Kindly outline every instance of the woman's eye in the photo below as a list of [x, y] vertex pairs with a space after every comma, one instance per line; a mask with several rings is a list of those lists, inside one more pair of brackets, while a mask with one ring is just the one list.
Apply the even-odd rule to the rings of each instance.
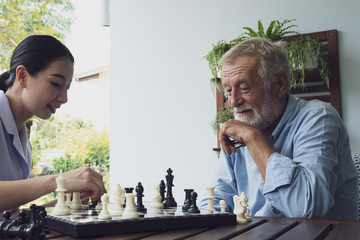
[[60, 84], [59, 84], [55, 82], [51, 82], [52, 85], [56, 87], [60, 87]]

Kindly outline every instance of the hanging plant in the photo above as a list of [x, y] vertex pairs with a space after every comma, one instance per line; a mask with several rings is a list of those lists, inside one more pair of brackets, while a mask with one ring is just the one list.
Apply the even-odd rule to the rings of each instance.
[[228, 107], [220, 109], [218, 113], [217, 112], [215, 120], [212, 123], [212, 127], [215, 133], [217, 133], [220, 129], [220, 125], [225, 122], [231, 119], [235, 119], [234, 118], [232, 111], [230, 107]]
[[285, 46], [288, 53], [288, 57], [290, 65], [291, 75], [291, 87], [294, 88], [298, 85], [304, 86], [305, 76], [305, 70], [310, 68], [314, 68], [318, 70], [321, 78], [326, 81], [326, 82], [329, 87], [329, 77], [331, 73], [326, 56], [326, 51], [322, 43], [314, 39], [308, 38], [300, 38], [288, 42]]
[[226, 52], [231, 48], [231, 44], [223, 40], [220, 40], [215, 46], [213, 43], [213, 48], [205, 57], [205, 58], [208, 62], [210, 70], [211, 70], [212, 78], [210, 79], [210, 83], [213, 90], [216, 89], [214, 88], [222, 83], [219, 81], [218, 74], [221, 70], [220, 66], [219, 65], [219, 61], [225, 52]]

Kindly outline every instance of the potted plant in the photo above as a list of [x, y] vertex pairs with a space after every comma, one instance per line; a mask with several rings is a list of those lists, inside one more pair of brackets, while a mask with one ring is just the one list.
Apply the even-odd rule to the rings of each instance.
[[[291, 23], [296, 19], [288, 20], [287, 19], [282, 22], [275, 20], [271, 21], [266, 31], [260, 19], [258, 22], [258, 29], [256, 31], [249, 27], [244, 27], [242, 28], [248, 31], [243, 33], [236, 38], [232, 40], [228, 43], [223, 40], [218, 42], [213, 48], [205, 57], [208, 61], [211, 72], [213, 77], [210, 81], [212, 86], [217, 86], [221, 84], [221, 82], [218, 78], [218, 72], [220, 72], [220, 67], [218, 62], [222, 55], [234, 45], [252, 37], [265, 37], [271, 40], [276, 41], [283, 39], [288, 42], [285, 47], [287, 51], [290, 65], [292, 81], [290, 86], [294, 87], [298, 85], [304, 86], [305, 72], [306, 69], [311, 62], [313, 67], [318, 69], [320, 73], [320, 77], [328, 82], [329, 75], [332, 73], [328, 66], [325, 50], [320, 41], [308, 38], [287, 37], [288, 34], [300, 34], [296, 31], [291, 29], [298, 26]], [[220, 91], [221, 92], [225, 95], [224, 92]]]
[[220, 109], [218, 113], [217, 112], [215, 120], [212, 123], [212, 127], [215, 133], [219, 133], [218, 132], [220, 129], [222, 124], [230, 119], [234, 119], [234, 117], [232, 111], [230, 107], [228, 107]]

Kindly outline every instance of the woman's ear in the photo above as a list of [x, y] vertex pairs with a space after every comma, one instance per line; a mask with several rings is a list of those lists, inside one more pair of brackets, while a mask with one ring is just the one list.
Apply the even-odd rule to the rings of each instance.
[[19, 65], [16, 69], [16, 80], [22, 88], [26, 88], [27, 81], [28, 75], [29, 75], [25, 66], [23, 65]]

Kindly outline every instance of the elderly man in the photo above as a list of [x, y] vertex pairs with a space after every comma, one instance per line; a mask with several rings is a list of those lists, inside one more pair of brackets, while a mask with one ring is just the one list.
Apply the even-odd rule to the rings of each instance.
[[[245, 192], [248, 198], [250, 215], [257, 216], [265, 216], [307, 218], [357, 219], [358, 209], [358, 190], [357, 173], [351, 157], [348, 134], [336, 110], [326, 103], [319, 101], [306, 101], [295, 98], [289, 94], [290, 78], [289, 62], [281, 41], [275, 43], [263, 38], [252, 38], [231, 48], [223, 57], [220, 62], [222, 66], [222, 84], [228, 95], [228, 99], [235, 118], [224, 123], [219, 135], [222, 150], [216, 171], [215, 194], [214, 204], [217, 209], [219, 200], [224, 199], [228, 205], [228, 209], [234, 209], [232, 197]], [[241, 143], [243, 147], [237, 147], [234, 142]]]

